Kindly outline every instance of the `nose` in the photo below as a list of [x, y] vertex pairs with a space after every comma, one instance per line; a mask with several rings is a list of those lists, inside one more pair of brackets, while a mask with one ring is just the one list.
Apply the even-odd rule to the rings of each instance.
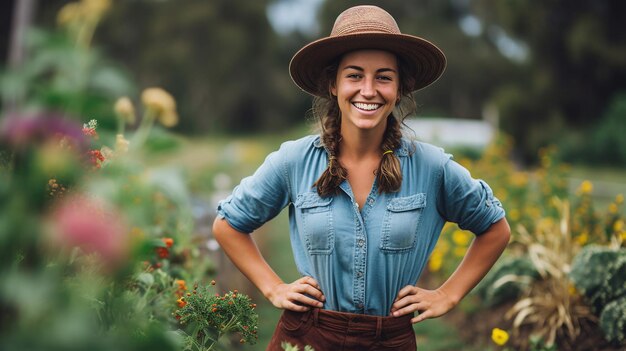
[[376, 91], [373, 78], [366, 78], [362, 80], [361, 93], [361, 95], [366, 98], [372, 98], [376, 96]]

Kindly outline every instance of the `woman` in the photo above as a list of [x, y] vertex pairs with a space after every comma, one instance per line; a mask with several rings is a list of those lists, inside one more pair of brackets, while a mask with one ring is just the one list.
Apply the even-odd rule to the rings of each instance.
[[[321, 121], [321, 136], [310, 136], [284, 143], [279, 150], [269, 155], [254, 175], [243, 180], [230, 197], [220, 203], [213, 234], [233, 262], [257, 287], [273, 305], [284, 310], [268, 350], [280, 350], [283, 341], [301, 346], [310, 345], [317, 350], [416, 350], [412, 323], [443, 315], [455, 306], [484, 276], [504, 250], [511, 235], [500, 204], [486, 183], [471, 178], [468, 172], [438, 148], [403, 138], [400, 127], [403, 118], [416, 109], [411, 93], [434, 82], [444, 71], [445, 57], [436, 46], [418, 37], [401, 34], [394, 19], [382, 9], [372, 6], [357, 6], [344, 11], [337, 19], [330, 36], [310, 43], [295, 54], [290, 65], [291, 76], [298, 86], [315, 97], [313, 112]], [[446, 220], [476, 233], [476, 237], [455, 273], [439, 289], [427, 290], [415, 286]], [[249, 234], [288, 206], [291, 244], [301, 278], [291, 283], [284, 283], [265, 261]]]

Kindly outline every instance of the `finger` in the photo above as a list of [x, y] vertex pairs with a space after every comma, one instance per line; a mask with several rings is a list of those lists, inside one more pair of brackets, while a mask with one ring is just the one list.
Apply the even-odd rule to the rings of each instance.
[[418, 310], [417, 309], [415, 306], [416, 305], [409, 305], [399, 309], [392, 313], [392, 314], [394, 317], [398, 317], [409, 314], [413, 313]]
[[322, 292], [318, 289], [306, 284], [304, 284], [299, 286], [298, 292], [309, 295], [316, 298], [316, 299], [324, 302], [325, 298]]
[[429, 310], [426, 311], [422, 313], [420, 313], [415, 317], [411, 319], [411, 323], [414, 324], [423, 321], [432, 317], [432, 312]]
[[296, 301], [302, 304], [314, 307], [319, 307], [319, 308], [323, 307], [323, 303], [317, 300], [301, 294], [298, 294], [292, 298], [291, 301]]
[[410, 285], [407, 285], [400, 290], [397, 295], [396, 300], [397, 301], [409, 295], [414, 295], [418, 293], [418, 288], [414, 286]]
[[407, 295], [398, 300], [395, 301], [392, 305], [392, 310], [398, 310], [405, 307], [415, 303], [418, 303], [419, 301], [418, 297], [415, 295]]
[[298, 312], [305, 312], [310, 310], [310, 307], [308, 306], [299, 305], [289, 301], [285, 301], [283, 304], [282, 308], [285, 309]]
[[296, 282], [310, 285], [319, 290], [320, 289], [321, 289], [317, 281], [313, 278], [309, 276], [305, 276], [297, 280]]

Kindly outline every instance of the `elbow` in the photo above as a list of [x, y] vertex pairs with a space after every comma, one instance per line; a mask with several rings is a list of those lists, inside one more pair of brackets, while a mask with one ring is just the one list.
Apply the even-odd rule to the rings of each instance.
[[218, 216], [214, 221], [212, 227], [212, 232], [213, 236], [217, 242], [221, 245], [225, 236], [225, 226], [228, 225], [225, 219], [223, 218]]
[[502, 218], [497, 224], [499, 224], [499, 234], [498, 236], [501, 240], [503, 248], [507, 246], [510, 241], [511, 237], [511, 229], [506, 218]]

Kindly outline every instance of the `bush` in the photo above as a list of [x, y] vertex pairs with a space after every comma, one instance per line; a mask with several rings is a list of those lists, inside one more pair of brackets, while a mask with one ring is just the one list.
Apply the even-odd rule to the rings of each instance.
[[626, 249], [616, 250], [606, 247], [594, 245], [590, 245], [583, 248], [579, 254], [573, 260], [570, 276], [579, 291], [586, 296], [596, 312], [600, 313], [608, 303], [618, 298], [626, 293], [626, 286], [624, 280], [626, 276]]
[[600, 315], [600, 325], [607, 340], [617, 345], [626, 344], [626, 296], [624, 296], [607, 304]]
[[477, 291], [487, 306], [494, 306], [504, 302], [516, 300], [530, 285], [533, 281], [539, 278], [539, 274], [530, 260], [524, 257], [506, 257], [501, 260], [489, 273], [480, 284]]

